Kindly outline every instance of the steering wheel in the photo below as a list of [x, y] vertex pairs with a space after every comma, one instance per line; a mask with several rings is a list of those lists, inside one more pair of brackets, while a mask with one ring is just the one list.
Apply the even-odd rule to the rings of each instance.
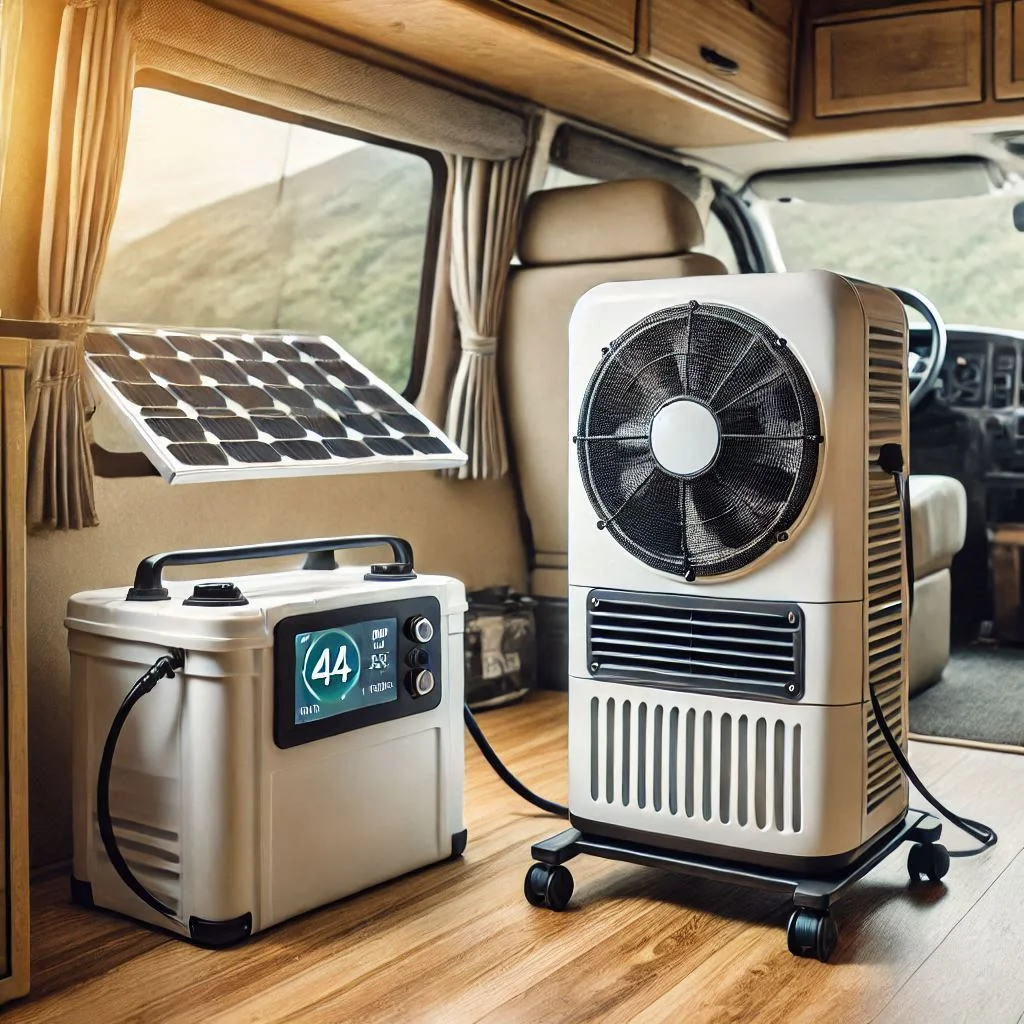
[[912, 350], [908, 354], [909, 396], [909, 410], [916, 408], [935, 386], [941, 373], [947, 350], [947, 331], [944, 321], [933, 303], [921, 293], [912, 289], [887, 286], [904, 304], [920, 313], [930, 327], [930, 346], [928, 352], [923, 355]]

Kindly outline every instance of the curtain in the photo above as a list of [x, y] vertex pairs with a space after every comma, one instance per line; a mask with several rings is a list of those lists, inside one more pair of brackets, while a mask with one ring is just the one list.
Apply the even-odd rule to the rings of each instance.
[[22, 0], [0, 0], [0, 197], [2, 197], [5, 161], [11, 117], [14, 86], [16, 53], [21, 34], [23, 15]]
[[507, 446], [497, 378], [497, 345], [507, 281], [525, 195], [532, 146], [519, 158], [497, 162], [458, 156], [450, 158], [450, 172], [454, 178], [451, 226], [451, 284], [461, 346], [460, 358], [450, 397], [446, 423], [447, 435], [468, 454], [467, 464], [449, 473], [463, 479], [497, 478], [508, 472]]
[[76, 529], [97, 524], [93, 486], [93, 470], [86, 428], [86, 394], [82, 375], [84, 338], [115, 212], [124, 161], [135, 65], [131, 26], [132, 0], [69, 0], [63, 15], [54, 81], [40, 245], [37, 318], [61, 324], [61, 341], [34, 343], [27, 380], [28, 461], [28, 520], [30, 526]]

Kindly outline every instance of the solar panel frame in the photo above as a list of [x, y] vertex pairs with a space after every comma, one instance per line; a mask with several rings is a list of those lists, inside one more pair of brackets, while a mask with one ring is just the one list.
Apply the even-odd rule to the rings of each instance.
[[[93, 379], [118, 419], [169, 484], [300, 476], [318, 476], [458, 468], [467, 456], [413, 406], [329, 336], [285, 331], [258, 332], [217, 328], [155, 328], [146, 326], [101, 324], [90, 327], [95, 352], [87, 346], [86, 361]], [[219, 389], [226, 386], [204, 373], [200, 385], [175, 386], [150, 373], [147, 364], [154, 358], [126, 344], [117, 349], [122, 334], [151, 336], [157, 349], [161, 339], [185, 363], [213, 358], [233, 365], [248, 378], [248, 384], [271, 396], [275, 411], [247, 409]], [[448, 450], [443, 453], [372, 454], [348, 457], [336, 453], [357, 450], [364, 436], [351, 427], [351, 416], [371, 418], [378, 433], [367, 436], [403, 441], [404, 434], [381, 417], [384, 413], [414, 417], [422, 426], [422, 437], [431, 437]], [[286, 372], [287, 382], [276, 391], [241, 365], [257, 350], [266, 364], [301, 363], [309, 384]], [[328, 426], [328, 420], [338, 425], [334, 439], [312, 432], [302, 434], [293, 445], [258, 428], [270, 418]], [[218, 416], [242, 419], [253, 425], [257, 438], [245, 443], [234, 437], [219, 437], [210, 427], [227, 427], [214, 422]], [[130, 358], [146, 371], [148, 384], [120, 385], [103, 367], [119, 366], [122, 358]], [[165, 421], [171, 417], [192, 419], [203, 429], [204, 439], [184, 443], [166, 435], [176, 433]], [[277, 461], [253, 462], [232, 457], [232, 445], [264, 444], [279, 457]], [[173, 398], [173, 406], [146, 407], [131, 401], [131, 395], [152, 395], [151, 386], [159, 386]], [[216, 447], [225, 459], [221, 465], [197, 464], [200, 458], [213, 458], [208, 448], [190, 450], [189, 444]], [[185, 399], [190, 394], [205, 401], [213, 391], [224, 405], [195, 406]], [[309, 454], [316, 445], [326, 448], [326, 457], [290, 458], [288, 450]], [[304, 391], [303, 406], [290, 405], [291, 390]], [[375, 399], [372, 404], [357, 398], [360, 390]], [[377, 447], [399, 449], [411, 446], [384, 444]], [[251, 454], [252, 450], [236, 447], [235, 452]], [[325, 359], [325, 348], [330, 348], [332, 359]], [[210, 357], [214, 348], [223, 355]], [[327, 383], [311, 384], [322, 377]], [[359, 412], [347, 411], [351, 403]]]

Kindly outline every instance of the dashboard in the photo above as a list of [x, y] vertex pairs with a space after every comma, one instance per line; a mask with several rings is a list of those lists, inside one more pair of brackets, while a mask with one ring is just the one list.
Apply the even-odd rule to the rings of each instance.
[[[1024, 471], [1024, 332], [949, 325], [947, 352], [937, 388], [939, 394], [950, 407], [968, 413], [981, 429], [990, 470], [1018, 473]], [[929, 329], [915, 327], [911, 332], [911, 348], [921, 351], [928, 350]]]

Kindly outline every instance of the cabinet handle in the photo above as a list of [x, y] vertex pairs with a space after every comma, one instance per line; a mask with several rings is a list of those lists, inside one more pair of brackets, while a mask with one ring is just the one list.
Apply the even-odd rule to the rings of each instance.
[[737, 74], [739, 70], [739, 66], [738, 62], [726, 56], [707, 46], [701, 46], [700, 51], [701, 58], [716, 71], [722, 74], [729, 75], [733, 75]]

